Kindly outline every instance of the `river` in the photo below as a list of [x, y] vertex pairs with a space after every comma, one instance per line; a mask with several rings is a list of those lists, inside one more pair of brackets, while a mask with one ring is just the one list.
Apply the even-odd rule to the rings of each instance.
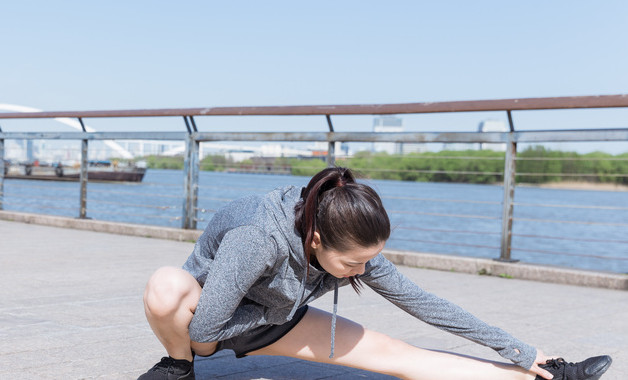
[[[623, 273], [628, 273], [628, 192], [616, 192], [589, 190], [567, 190], [526, 187], [516, 187], [515, 194], [512, 258], [527, 262]], [[365, 180], [380, 194], [387, 209], [394, 229], [386, 247], [396, 249], [489, 258], [499, 257], [503, 187], [495, 185], [408, 182], [379, 180]], [[94, 219], [176, 227], [180, 227], [183, 201], [183, 171], [149, 169], [142, 183], [88, 183], [87, 215]], [[203, 230], [214, 211], [231, 200], [252, 193], [263, 193], [284, 185], [305, 185], [310, 178], [293, 176], [200, 172], [198, 228]], [[17, 180], [5, 180], [4, 210], [8, 210], [77, 217], [79, 204], [79, 183]]]

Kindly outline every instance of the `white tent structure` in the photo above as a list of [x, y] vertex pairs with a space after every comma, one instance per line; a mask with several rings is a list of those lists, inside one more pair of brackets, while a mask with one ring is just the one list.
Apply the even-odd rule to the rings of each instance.
[[[43, 112], [43, 110], [38, 109], [30, 107], [17, 105], [7, 104], [0, 103], [0, 111], [19, 112]], [[127, 150], [122, 147], [118, 144], [113, 141], [109, 140], [103, 140], [104, 144], [115, 151], [120, 154], [122, 158], [128, 159], [132, 159], [133, 155]], [[80, 123], [78, 121], [68, 118], [55, 118], [54, 120], [78, 130], [81, 131], [83, 130]], [[96, 132], [96, 130], [92, 128], [85, 125], [85, 130], [88, 132]]]

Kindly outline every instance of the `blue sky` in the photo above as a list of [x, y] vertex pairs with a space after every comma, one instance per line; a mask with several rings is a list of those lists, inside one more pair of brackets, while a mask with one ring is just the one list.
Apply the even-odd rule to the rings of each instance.
[[[516, 2], [494, 1], [319, 1], [310, 3], [291, 1], [103, 1], [23, 1], [4, 2], [0, 9], [0, 103], [28, 106], [46, 110], [77, 110], [272, 105], [385, 103], [615, 94], [628, 93], [628, 1], [536, 1]], [[628, 109], [518, 112], [514, 115], [517, 129], [609, 128], [628, 127]], [[282, 129], [325, 130], [324, 118], [204, 118], [198, 122], [201, 128]], [[407, 130], [474, 130], [483, 118], [506, 119], [502, 113], [403, 116]], [[182, 129], [181, 120], [90, 120], [97, 129]], [[335, 122], [340, 130], [370, 129], [372, 117], [337, 117]], [[610, 152], [628, 151], [624, 144], [594, 145]], [[25, 124], [2, 121], [3, 130], [16, 130]]]

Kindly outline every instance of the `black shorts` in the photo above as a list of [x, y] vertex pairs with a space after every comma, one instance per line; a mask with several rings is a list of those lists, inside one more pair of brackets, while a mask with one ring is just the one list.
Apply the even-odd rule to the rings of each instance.
[[307, 312], [308, 306], [306, 305], [298, 309], [292, 319], [284, 324], [280, 325], [268, 325], [259, 327], [255, 329], [248, 334], [231, 338], [223, 341], [218, 342], [216, 352], [226, 349], [234, 350], [237, 358], [242, 358], [251, 352], [273, 344], [284, 336], [296, 326]]

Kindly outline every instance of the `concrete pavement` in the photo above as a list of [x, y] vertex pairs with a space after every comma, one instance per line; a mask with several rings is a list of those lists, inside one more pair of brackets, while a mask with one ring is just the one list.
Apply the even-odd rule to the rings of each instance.
[[[180, 266], [192, 250], [193, 243], [26, 224], [0, 220], [0, 378], [43, 379], [134, 379], [157, 362], [164, 352], [145, 320], [142, 307], [142, 293], [146, 280], [155, 269], [164, 265]], [[399, 267], [403, 272], [424, 288], [458, 304], [490, 323], [501, 327], [521, 339], [544, 350], [547, 354], [564, 356], [568, 361], [578, 361], [593, 355], [608, 354], [615, 360], [604, 380], [628, 378], [628, 291], [556, 284], [406, 267]], [[426, 325], [401, 311], [368, 289], [359, 297], [348, 287], [340, 291], [339, 314], [373, 329], [404, 340], [418, 346], [501, 360], [499, 356], [491, 350]], [[225, 351], [196, 361], [197, 378], [246, 379], [384, 379], [389, 377], [347, 368], [305, 362], [289, 358], [255, 357], [236, 359], [231, 352]], [[331, 294], [316, 301], [313, 305], [328, 311], [332, 308]]]

